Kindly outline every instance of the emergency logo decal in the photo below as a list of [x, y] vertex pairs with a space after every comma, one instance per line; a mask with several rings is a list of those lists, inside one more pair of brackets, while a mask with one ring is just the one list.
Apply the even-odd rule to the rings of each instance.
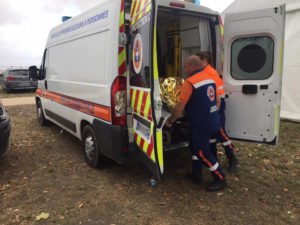
[[215, 99], [215, 91], [213, 87], [213, 86], [210, 85], [207, 90], [207, 94], [211, 102], [212, 100], [212, 103]]
[[140, 34], [138, 33], [135, 37], [134, 41], [133, 50], [133, 65], [135, 73], [139, 74], [141, 70], [143, 57], [142, 48], [142, 38]]

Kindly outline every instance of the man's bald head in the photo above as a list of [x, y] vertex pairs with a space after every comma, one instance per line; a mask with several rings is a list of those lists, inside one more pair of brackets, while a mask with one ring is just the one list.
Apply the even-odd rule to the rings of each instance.
[[192, 73], [201, 68], [201, 61], [198, 56], [194, 55], [187, 57], [184, 63], [184, 71], [187, 76], [190, 76]]
[[187, 56], [186, 61], [189, 65], [194, 66], [198, 68], [200, 68], [201, 64], [201, 62], [198, 56], [194, 55], [188, 57]]

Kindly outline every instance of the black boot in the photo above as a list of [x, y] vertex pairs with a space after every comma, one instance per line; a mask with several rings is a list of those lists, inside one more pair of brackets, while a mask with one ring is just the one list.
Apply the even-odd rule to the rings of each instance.
[[202, 182], [202, 176], [201, 172], [188, 172], [190, 173], [186, 173], [185, 177], [188, 179], [192, 181], [196, 184], [201, 184]]
[[214, 180], [214, 182], [207, 186], [206, 189], [207, 192], [214, 192], [222, 190], [226, 187], [226, 180], [224, 179], [222, 180]]
[[236, 172], [237, 168], [238, 160], [234, 153], [233, 153], [228, 156], [229, 162], [229, 166], [228, 170], [231, 174], [232, 173]]

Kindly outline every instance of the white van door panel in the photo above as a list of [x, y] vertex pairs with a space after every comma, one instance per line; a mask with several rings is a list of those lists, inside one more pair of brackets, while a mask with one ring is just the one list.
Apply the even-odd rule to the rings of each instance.
[[278, 140], [280, 103], [281, 97], [283, 48], [285, 16], [285, 5], [279, 7], [235, 14], [226, 14], [225, 18], [224, 37], [224, 71], [223, 78], [227, 95], [226, 102], [226, 129], [230, 137], [242, 140], [253, 141], [273, 144], [277, 144]]

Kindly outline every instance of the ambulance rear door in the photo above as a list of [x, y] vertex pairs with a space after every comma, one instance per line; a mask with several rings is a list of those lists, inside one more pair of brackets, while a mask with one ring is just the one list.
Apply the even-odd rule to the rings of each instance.
[[284, 36], [285, 11], [285, 5], [272, 8], [234, 14], [225, 14], [224, 39], [224, 72], [223, 76], [226, 93], [226, 130], [231, 138], [242, 140], [260, 142], [270, 144], [277, 144], [279, 131], [281, 91], [282, 83], [283, 50]]
[[159, 85], [156, 55], [156, 30], [154, 25], [155, 7], [155, 1], [147, 0], [133, 0], [132, 3], [130, 17], [130, 32], [131, 40], [129, 72], [130, 100], [133, 124], [132, 123], [134, 137], [133, 141], [137, 148], [138, 158], [149, 168], [152, 173], [160, 179], [164, 170], [163, 161], [162, 129], [159, 123], [161, 113], [162, 103], [160, 99]]

